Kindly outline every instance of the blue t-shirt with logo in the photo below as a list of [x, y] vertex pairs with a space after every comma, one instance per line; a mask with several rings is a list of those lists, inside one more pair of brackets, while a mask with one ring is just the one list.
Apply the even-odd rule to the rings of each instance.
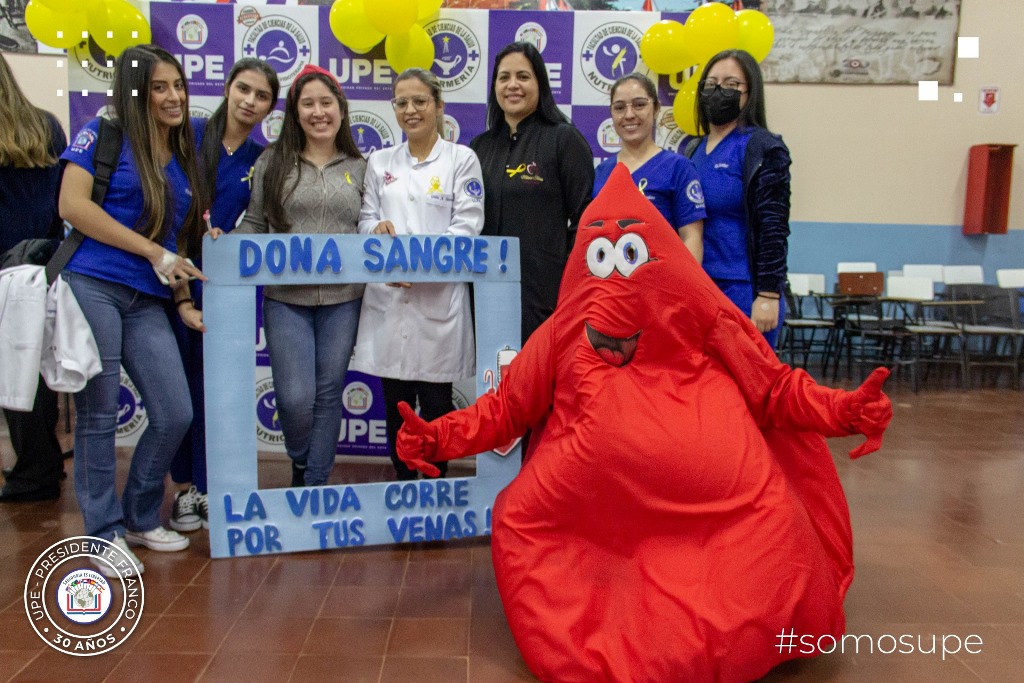
[[[637, 186], [669, 223], [672, 228], [676, 229], [705, 218], [705, 200], [695, 167], [688, 158], [667, 150], [662, 150], [630, 174]], [[596, 168], [593, 194], [595, 198], [605, 184], [617, 163], [617, 157], [609, 157]]]
[[[170, 288], [160, 283], [149, 261], [143, 257], [86, 237], [66, 267], [70, 271], [132, 287], [144, 293], [163, 298], [170, 298]], [[124, 135], [118, 163], [112, 175], [102, 207], [112, 218], [129, 229], [135, 230], [144, 209], [142, 188], [137, 167], [126, 135]], [[185, 221], [192, 197], [187, 177], [176, 155], [164, 169], [170, 188], [173, 215], [170, 227], [161, 246], [177, 254], [176, 238]], [[88, 122], [61, 156], [62, 160], [78, 165], [95, 176], [93, 158], [99, 127], [99, 118]]]
[[[252, 172], [256, 160], [263, 151], [263, 146], [249, 137], [237, 150], [230, 154], [221, 146], [217, 169], [217, 178], [210, 215], [211, 225], [226, 232], [232, 231], [248, 205], [251, 193]], [[203, 144], [208, 120], [193, 117], [192, 122], [195, 133], [197, 149]]]
[[704, 247], [703, 268], [710, 277], [717, 280], [732, 280], [750, 282], [751, 276], [747, 244], [748, 229], [746, 216], [743, 177], [746, 147], [751, 133], [736, 128], [720, 141], [709, 155], [706, 150], [707, 138], [699, 144], [692, 157], [705, 196], [707, 217], [704, 223], [703, 237]]

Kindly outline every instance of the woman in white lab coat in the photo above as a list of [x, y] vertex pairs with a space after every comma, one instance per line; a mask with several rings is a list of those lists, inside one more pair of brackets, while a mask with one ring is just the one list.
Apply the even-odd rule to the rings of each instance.
[[[484, 215], [482, 172], [474, 151], [442, 139], [444, 105], [437, 76], [421, 68], [404, 70], [395, 81], [392, 102], [398, 123], [407, 138], [403, 144], [374, 152], [368, 160], [359, 225], [359, 232], [383, 235], [435, 235], [475, 237], [482, 231]], [[398, 479], [414, 479], [418, 475], [395, 456], [394, 442], [402, 420], [396, 407], [401, 400], [419, 406], [423, 419], [433, 420], [452, 410], [452, 383], [475, 374], [475, 357], [469, 291], [467, 283], [394, 283], [366, 285], [352, 368], [383, 378], [389, 448]], [[384, 236], [384, 251], [390, 248]]]

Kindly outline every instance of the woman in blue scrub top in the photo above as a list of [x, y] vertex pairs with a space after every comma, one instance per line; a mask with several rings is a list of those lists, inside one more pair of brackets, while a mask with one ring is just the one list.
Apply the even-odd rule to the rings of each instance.
[[[201, 220], [199, 207], [193, 195], [198, 182], [193, 133], [188, 117], [188, 87], [182, 68], [171, 54], [153, 44], [128, 48], [115, 61], [112, 108], [123, 131], [122, 149], [101, 206], [91, 201], [98, 119], [89, 121], [61, 157], [67, 163], [59, 197], [59, 214], [85, 236], [63, 273], [93, 331], [103, 368], [75, 397], [77, 417], [75, 436], [75, 489], [84, 520], [84, 534], [110, 540], [134, 560], [126, 544], [141, 545], [157, 551], [183, 550], [189, 539], [160, 525], [165, 473], [193, 417], [188, 386], [166, 310], [174, 288], [185, 292], [189, 278], [204, 276], [184, 258], [186, 246], [199, 238]], [[141, 395], [149, 422], [135, 448], [122, 497], [117, 495], [115, 437], [119, 419], [120, 372], [122, 365]], [[114, 566], [99, 560], [99, 570], [109, 576], [117, 575]]]
[[[250, 202], [252, 168], [264, 147], [250, 137], [252, 130], [264, 120], [276, 102], [279, 94], [279, 82], [276, 72], [263, 61], [255, 58], [243, 58], [234, 64], [226, 80], [224, 100], [209, 119], [192, 118], [198, 152], [198, 166], [203, 180], [197, 188], [200, 204], [208, 210], [210, 225], [228, 233], [233, 229]], [[208, 526], [205, 433], [205, 405], [203, 396], [202, 311], [202, 291], [200, 282], [194, 281], [190, 290], [182, 290], [176, 297], [176, 315], [172, 315], [172, 322], [188, 380], [193, 409], [193, 421], [171, 465], [171, 476], [177, 490], [169, 524], [176, 531], [192, 531]], [[198, 266], [202, 247], [198, 242], [190, 247]]]
[[696, 112], [697, 126], [703, 137], [690, 141], [686, 148], [698, 171], [706, 202], [707, 216], [704, 226], [704, 269], [732, 301], [748, 315], [770, 344], [774, 346], [784, 314], [782, 294], [786, 280], [790, 200], [790, 154], [781, 137], [767, 131], [762, 74], [756, 61], [744, 50], [726, 50], [709, 60], [701, 76]]
[[699, 263], [703, 255], [702, 233], [705, 214], [703, 193], [693, 164], [685, 157], [658, 147], [654, 141], [654, 131], [660, 108], [655, 85], [644, 74], [632, 73], [618, 79], [611, 88], [611, 112], [613, 124], [622, 146], [617, 155], [602, 162], [595, 171], [594, 196], [601, 190], [617, 163], [623, 163], [629, 170], [637, 186], [676, 230], [691, 253]]

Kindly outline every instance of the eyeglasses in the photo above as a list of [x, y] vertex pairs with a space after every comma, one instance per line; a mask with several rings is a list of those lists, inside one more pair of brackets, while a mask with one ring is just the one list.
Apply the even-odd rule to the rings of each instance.
[[739, 89], [747, 84], [735, 79], [728, 79], [720, 83], [711, 79], [707, 79], [698, 83], [698, 88], [701, 93], [707, 95], [711, 95], [716, 89], [721, 91], [724, 95], [729, 96], [737, 97], [744, 92]]
[[396, 98], [391, 100], [391, 104], [396, 112], [404, 111], [411, 102], [416, 112], [420, 112], [424, 111], [432, 100], [431, 98], [420, 96], [410, 98]]
[[633, 112], [637, 114], [642, 114], [646, 112], [651, 103], [650, 98], [636, 98], [629, 102], [623, 101], [616, 101], [611, 104], [611, 111], [617, 115], [622, 115], [626, 113], [628, 108], [632, 108]]

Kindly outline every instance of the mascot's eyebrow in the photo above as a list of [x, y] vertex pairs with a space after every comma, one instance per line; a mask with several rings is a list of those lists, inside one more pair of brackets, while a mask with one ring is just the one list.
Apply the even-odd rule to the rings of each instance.
[[618, 227], [624, 230], [631, 225], [644, 222], [638, 219], [621, 219], [616, 222]]
[[597, 220], [585, 226], [587, 228], [598, 228], [603, 227], [605, 221], [601, 220]]

